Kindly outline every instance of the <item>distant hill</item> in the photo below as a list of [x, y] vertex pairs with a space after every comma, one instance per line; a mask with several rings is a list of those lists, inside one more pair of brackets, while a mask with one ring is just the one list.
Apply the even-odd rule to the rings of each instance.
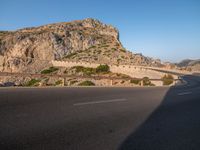
[[188, 70], [196, 71], [200, 71], [200, 59], [194, 60], [186, 59], [176, 64], [178, 67], [186, 68]]
[[118, 30], [110, 25], [104, 24], [97, 20], [93, 19], [84, 19], [75, 21], [51, 24], [38, 27], [26, 28], [15, 31], [0, 31], [0, 71], [15, 72], [39, 72], [45, 68], [51, 66], [51, 61], [54, 60], [82, 61], [84, 62], [114, 64], [118, 65], [119, 64], [142, 65], [145, 66], [163, 66], [159, 60], [155, 60], [151, 58], [143, 56], [142, 54], [135, 54], [125, 49], [121, 43], [119, 39], [119, 34]]

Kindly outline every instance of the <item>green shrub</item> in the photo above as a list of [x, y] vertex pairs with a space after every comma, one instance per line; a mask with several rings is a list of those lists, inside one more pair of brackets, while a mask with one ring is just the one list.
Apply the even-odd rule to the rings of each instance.
[[173, 83], [174, 79], [174, 77], [172, 75], [168, 74], [166, 75], [165, 75], [162, 77], [163, 85], [171, 85]]
[[91, 81], [86, 81], [88, 80], [84, 81], [78, 84], [80, 86], [96, 86], [94, 85], [96, 84]]
[[77, 73], [82, 72], [83, 72], [84, 68], [83, 66], [75, 66], [70, 69], [75, 69], [75, 70]]
[[145, 77], [141, 80], [143, 81], [143, 85], [146, 86], [151, 85], [151, 82], [148, 77]]
[[57, 80], [59, 81], [56, 81], [55, 85], [59, 85], [63, 84], [63, 81], [61, 80]]
[[96, 73], [96, 69], [94, 68], [85, 67], [81, 66], [75, 66], [71, 68], [74, 69], [75, 69], [76, 73], [82, 72], [84, 75], [91, 75]]
[[109, 66], [107, 64], [105, 65], [100, 65], [96, 68], [96, 72], [99, 73], [108, 73], [110, 70]]
[[155, 84], [151, 83], [150, 79], [148, 77], [144, 77], [140, 82], [140, 84], [139, 82], [140, 86], [142, 83], [141, 82], [143, 82], [143, 86], [155, 86]]
[[70, 81], [70, 85], [72, 85], [78, 82], [77, 80], [72, 80], [74, 81]]
[[83, 71], [84, 75], [91, 75], [96, 73], [96, 72], [95, 68], [85, 68]]
[[78, 73], [82, 72], [84, 75], [90, 75], [98, 73], [108, 73], [110, 69], [108, 65], [100, 65], [96, 68], [94, 68], [79, 66], [75, 66], [70, 69], [75, 69], [75, 72]]
[[31, 79], [31, 80], [27, 82], [25, 86], [38, 86], [38, 83], [41, 81], [37, 79]]
[[48, 68], [50, 69], [46, 69], [42, 71], [41, 70], [41, 74], [47, 74], [52, 73], [60, 69], [53, 67]]
[[137, 84], [138, 84], [142, 81], [139, 79], [132, 79], [131, 78], [130, 83]]

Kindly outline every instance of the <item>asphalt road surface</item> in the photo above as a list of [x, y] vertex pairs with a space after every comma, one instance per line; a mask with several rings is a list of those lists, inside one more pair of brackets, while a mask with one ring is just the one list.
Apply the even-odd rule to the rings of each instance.
[[96, 87], [88, 88], [0, 88], [0, 150], [200, 150], [200, 78], [193, 76], [185, 76], [184, 79], [189, 83], [183, 86], [171, 87], [155, 87], [147, 88], [143, 87], [133, 88], [100, 88]]

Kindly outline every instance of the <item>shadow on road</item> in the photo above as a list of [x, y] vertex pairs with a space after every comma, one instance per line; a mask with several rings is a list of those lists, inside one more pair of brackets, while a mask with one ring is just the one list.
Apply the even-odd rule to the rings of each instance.
[[[189, 86], [178, 87], [174, 87], [170, 88], [159, 107], [156, 109], [142, 125], [138, 127], [138, 129], [128, 136], [121, 145], [118, 150], [200, 150], [200, 116], [199, 118], [200, 112], [200, 88], [199, 77], [185, 76], [184, 78], [189, 81], [190, 81]], [[189, 91], [192, 93], [183, 93]], [[182, 92], [183, 94], [178, 94]]]

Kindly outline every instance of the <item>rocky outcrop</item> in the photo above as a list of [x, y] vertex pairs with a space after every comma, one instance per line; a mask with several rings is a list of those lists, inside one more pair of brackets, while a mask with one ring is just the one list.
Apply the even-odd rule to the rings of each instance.
[[9, 72], [27, 72], [34, 73], [39, 72], [43, 69], [47, 67], [51, 66], [51, 61], [56, 60], [63, 60], [67, 59], [73, 61], [79, 60], [80, 61], [86, 61], [103, 63], [118, 64], [150, 65], [161, 65], [160, 63], [150, 58], [143, 56], [139, 54], [134, 54], [125, 50], [119, 40], [119, 34], [117, 29], [109, 25], [104, 24], [97, 20], [93, 19], [87, 19], [70, 22], [66, 22], [46, 25], [38, 27], [30, 28], [26, 28], [11, 32], [6, 31], [0, 32], [0, 71]]

